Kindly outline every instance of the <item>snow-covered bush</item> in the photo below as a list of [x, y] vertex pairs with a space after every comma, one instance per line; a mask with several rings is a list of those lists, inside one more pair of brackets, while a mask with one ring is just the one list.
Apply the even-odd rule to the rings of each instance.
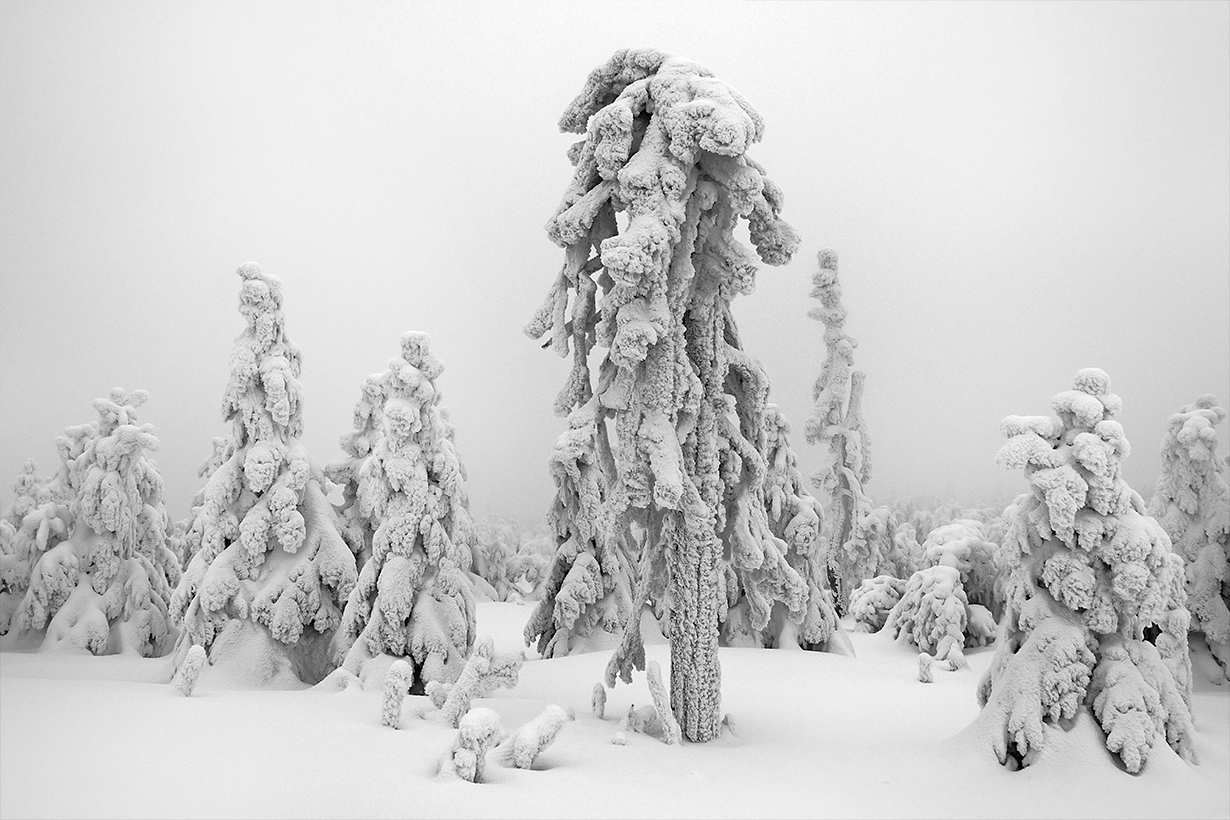
[[495, 654], [493, 641], [488, 637], [482, 637], [474, 645], [472, 652], [454, 683], [435, 680], [428, 681], [425, 690], [433, 705], [441, 710], [443, 718], [456, 728], [462, 715], [467, 714], [474, 699], [487, 696], [497, 688], [514, 688], [518, 682], [519, 673], [525, 657], [523, 652], [512, 654]]
[[888, 613], [883, 627], [895, 638], [905, 639], [925, 652], [933, 653], [938, 661], [950, 661], [950, 668], [966, 668], [963, 650], [966, 646], [984, 645], [994, 637], [995, 620], [984, 607], [969, 602], [956, 567], [940, 564], [914, 572], [906, 584], [900, 600]]
[[382, 725], [392, 728], [400, 728], [401, 707], [413, 681], [413, 668], [403, 659], [398, 659], [391, 664], [385, 683], [382, 700], [382, 712], [381, 721]]
[[182, 663], [192, 644], [206, 648], [213, 666], [224, 660], [238, 671], [268, 680], [288, 672], [307, 682], [317, 683], [330, 671], [328, 643], [341, 619], [341, 607], [356, 580], [354, 557], [340, 536], [335, 514], [323, 492], [324, 475], [300, 445], [303, 431], [300, 351], [286, 335], [280, 280], [251, 263], [241, 266], [240, 312], [248, 325], [237, 338], [230, 358], [230, 374], [222, 409], [232, 429], [225, 441], [215, 443], [201, 505], [191, 529], [200, 531], [200, 543], [173, 598], [173, 610], [185, 627], [176, 649], [176, 664]]
[[861, 631], [876, 632], [883, 627], [889, 612], [900, 600], [906, 589], [906, 581], [884, 573], [863, 581], [852, 593], [849, 611]]
[[959, 571], [961, 584], [970, 603], [981, 605], [997, 616], [1002, 606], [1002, 599], [997, 596], [996, 580], [998, 576], [997, 545], [984, 538], [982, 523], [972, 519], [959, 519], [933, 530], [922, 545], [924, 566], [951, 566]]
[[1225, 420], [1227, 413], [1211, 395], [1206, 394], [1170, 417], [1161, 450], [1162, 468], [1148, 509], [1169, 536], [1175, 551], [1186, 559], [1185, 575], [1192, 630], [1202, 633], [1224, 673], [1230, 675], [1230, 538], [1230, 486], [1226, 479], [1226, 463], [1217, 457], [1217, 427]]
[[458, 732], [451, 751], [441, 763], [441, 774], [450, 772], [463, 780], [474, 783], [483, 783], [487, 752], [500, 741], [503, 731], [498, 714], [489, 708], [475, 707], [467, 712], [456, 725]]
[[431, 681], [455, 681], [475, 640], [474, 600], [464, 574], [469, 566], [474, 539], [464, 484], [465, 474], [453, 443], [453, 431], [440, 407], [440, 393], [434, 384], [444, 367], [430, 349], [427, 334], [411, 331], [401, 336], [401, 356], [393, 359], [385, 373], [368, 378], [356, 411], [355, 439], [371, 443], [352, 446], [355, 452], [371, 447], [356, 469], [349, 468], [353, 502], [347, 513], [359, 533], [361, 552], [371, 552], [347, 601], [335, 642], [335, 660], [356, 675], [365, 662], [382, 654], [407, 659], [413, 667], [415, 692]]
[[555, 739], [565, 723], [575, 718], [570, 711], [556, 705], [549, 705], [539, 715], [516, 730], [500, 743], [495, 752], [496, 759], [505, 765], [529, 770], [537, 758]]
[[93, 403], [100, 419], [95, 423], [70, 428], [56, 441], [62, 462], [58, 476], [35, 492], [36, 500], [24, 517], [0, 574], [8, 591], [25, 589], [12, 617], [19, 633], [43, 633], [44, 646], [64, 646], [97, 654], [132, 651], [148, 657], [165, 653], [172, 635], [167, 612], [172, 586], [179, 581], [180, 565], [166, 545], [166, 513], [162, 498], [162, 480], [145, 452], [158, 446], [150, 425], [137, 426], [136, 408], [146, 400], [145, 391], [126, 392], [118, 387]]
[[1072, 718], [1089, 704], [1107, 737], [1105, 742], [1131, 772], [1140, 771], [1159, 733], [1182, 757], [1190, 759], [1192, 725], [1186, 695], [1172, 670], [1184, 666], [1187, 648], [1165, 640], [1156, 646], [1146, 637], [1153, 628], [1166, 635], [1171, 624], [1187, 624], [1182, 558], [1172, 551], [1169, 538], [1156, 520], [1146, 515], [1143, 500], [1121, 478], [1120, 463], [1130, 450], [1121, 425], [1112, 418], [1122, 407], [1104, 372], [1091, 367], [1078, 372], [1073, 387], [1051, 399], [1056, 416], [1008, 416], [1001, 424], [1008, 441], [996, 456], [1002, 466], [1023, 469], [1031, 488], [1007, 511], [1008, 527], [999, 553], [1009, 590], [994, 657], [979, 686], [980, 725], [1001, 764], [1029, 765], [1047, 742], [1047, 725]]
[[823, 535], [839, 613], [846, 612], [852, 591], [865, 579], [894, 571], [886, 563], [885, 552], [891, 549], [892, 534], [874, 527], [873, 504], [863, 488], [870, 478], [870, 440], [860, 406], [866, 373], [853, 369], [853, 351], [858, 343], [844, 331], [846, 312], [841, 300], [837, 255], [829, 249], [818, 254], [819, 269], [813, 276], [814, 286], [810, 295], [821, 303], [809, 310], [809, 316], [823, 322], [826, 357], [813, 388], [814, 408], [804, 428], [808, 442], [826, 444], [829, 451], [828, 463], [813, 473], [810, 480], [827, 498]]
[[[527, 642], [537, 640], [544, 655], [563, 653], [573, 637], [597, 626], [638, 630], [642, 602], [669, 611], [662, 629], [671, 641], [671, 699], [686, 737], [700, 742], [717, 736], [720, 722], [718, 630], [731, 601], [725, 554], [741, 577], [748, 599], [783, 600], [794, 614], [807, 605], [807, 585], [785, 559], [786, 545], [771, 533], [764, 507], [764, 416], [769, 384], [761, 368], [742, 348], [730, 309], [731, 299], [752, 289], [757, 264], [733, 234], [742, 218], [763, 262], [784, 264], [797, 248], [797, 234], [779, 218], [782, 194], [746, 152], [763, 134], [763, 121], [742, 97], [695, 62], [648, 49], [624, 49], [594, 71], [561, 120], [561, 130], [585, 135], [568, 153], [576, 173], [547, 229], [551, 239], [566, 249], [564, 266], [526, 333], [536, 339], [548, 333], [555, 352], [573, 359], [571, 374], [554, 407], [570, 421], [551, 461], [558, 492], [551, 516], [558, 549], [540, 607], [526, 627]], [[588, 361], [595, 345], [607, 348], [594, 385]], [[753, 629], [764, 629], [771, 606], [753, 606]]]

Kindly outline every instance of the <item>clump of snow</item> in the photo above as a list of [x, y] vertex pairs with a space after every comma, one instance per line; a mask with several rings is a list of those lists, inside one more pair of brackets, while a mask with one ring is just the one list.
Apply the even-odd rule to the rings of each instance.
[[540, 753], [553, 743], [565, 723], [576, 718], [567, 710], [557, 705], [549, 705], [539, 715], [516, 730], [497, 747], [495, 754], [497, 760], [501, 763], [523, 769], [530, 769]]
[[413, 668], [404, 659], [398, 659], [391, 664], [385, 683], [382, 701], [381, 724], [391, 728], [401, 728], [401, 707], [413, 680]]
[[451, 751], [441, 763], [441, 774], [451, 773], [463, 780], [473, 783], [483, 783], [488, 750], [498, 743], [503, 732], [498, 714], [489, 708], [475, 707], [467, 712], [457, 724], [458, 731]]
[[176, 692], [186, 697], [190, 696], [194, 690], [199, 673], [206, 660], [206, 653], [203, 647], [193, 646], [187, 653], [184, 661], [176, 671], [172, 680], [172, 685]]

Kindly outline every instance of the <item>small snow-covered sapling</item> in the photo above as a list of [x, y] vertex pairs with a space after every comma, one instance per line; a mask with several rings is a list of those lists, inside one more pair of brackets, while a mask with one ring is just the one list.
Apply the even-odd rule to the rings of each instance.
[[176, 692], [186, 697], [191, 695], [195, 687], [199, 673], [206, 659], [206, 652], [203, 646], [198, 644], [192, 646], [187, 653], [185, 659], [173, 677], [172, 684]]
[[442, 762], [442, 771], [446, 771], [450, 768], [461, 779], [475, 783], [483, 781], [487, 751], [498, 742], [503, 733], [497, 713], [486, 707], [475, 707], [467, 712], [458, 723], [458, 732], [451, 751]]
[[565, 722], [575, 719], [573, 712], [556, 705], [549, 705], [539, 715], [522, 726], [500, 744], [496, 751], [497, 759], [501, 763], [524, 769], [531, 768], [537, 756], [553, 742]]
[[402, 704], [408, 692], [413, 680], [413, 669], [403, 658], [393, 662], [389, 670], [386, 680], [383, 695], [381, 724], [393, 728], [400, 728], [400, 716]]
[[918, 680], [923, 683], [929, 683], [933, 682], [933, 659], [931, 655], [925, 652], [921, 652], [918, 657]]
[[492, 638], [483, 636], [476, 641], [473, 652], [455, 683], [450, 685], [432, 681], [427, 684], [426, 692], [434, 705], [442, 710], [444, 717], [452, 726], [457, 727], [462, 716], [468, 712], [473, 699], [487, 696], [497, 688], [502, 687], [511, 689], [516, 686], [521, 666], [524, 661], [524, 652], [495, 656]]
[[603, 719], [605, 715], [606, 694], [604, 685], [598, 681], [593, 688], [591, 698], [591, 708], [594, 715], [599, 719]]
[[671, 710], [669, 697], [663, 685], [659, 665], [656, 661], [651, 660], [646, 663], [646, 672], [649, 688], [654, 701], [655, 707], [662, 725], [662, 741], [669, 745], [680, 743], [682, 739], [681, 729]]

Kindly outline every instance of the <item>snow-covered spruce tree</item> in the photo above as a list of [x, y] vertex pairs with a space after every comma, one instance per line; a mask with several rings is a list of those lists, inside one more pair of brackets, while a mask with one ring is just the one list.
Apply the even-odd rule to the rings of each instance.
[[148, 657], [164, 653], [169, 647], [170, 630], [167, 608], [173, 586], [179, 581], [180, 565], [166, 545], [166, 516], [159, 473], [144, 452], [158, 446], [149, 424], [137, 426], [136, 408], [147, 399], [144, 390], [129, 394], [117, 387], [108, 398], [93, 401], [100, 418], [97, 422], [68, 429], [57, 441], [62, 463], [60, 473], [46, 489], [45, 501], [25, 515], [14, 552], [26, 573], [26, 589], [14, 616], [19, 632], [44, 633], [43, 645], [85, 649], [95, 654], [135, 652]]
[[[555, 633], [579, 622], [626, 623], [625, 639], [614, 662], [621, 673], [645, 663], [635, 649], [642, 602], [666, 603], [664, 630], [671, 642], [671, 702], [687, 739], [704, 742], [718, 735], [720, 717], [719, 626], [732, 601], [725, 561], [730, 560], [754, 606], [752, 627], [764, 629], [774, 600], [785, 601], [794, 621], [804, 621], [808, 585], [786, 561], [787, 545], [772, 534], [764, 505], [767, 379], [758, 364], [743, 351], [730, 310], [731, 299], [752, 289], [757, 265], [733, 234], [743, 218], [762, 261], [783, 264], [797, 247], [797, 234], [779, 218], [782, 194], [745, 152], [763, 133], [762, 119], [735, 91], [694, 62], [652, 50], [626, 49], [595, 70], [561, 119], [561, 130], [585, 135], [569, 152], [576, 172], [547, 233], [566, 250], [564, 264], [543, 306], [525, 330], [534, 339], [549, 333], [552, 348], [574, 358], [571, 374], [554, 407], [571, 417], [552, 462], [558, 493], [553, 513], [559, 550], [539, 609], [525, 633], [549, 651], [560, 644]], [[593, 386], [588, 356], [596, 345], [607, 349]], [[637, 586], [630, 606], [623, 602], [632, 575]], [[639, 554], [636, 573], [624, 561]], [[598, 616], [573, 614], [597, 608]]]
[[978, 520], [962, 518], [934, 529], [922, 544], [924, 567], [944, 565], [959, 570], [961, 584], [970, 604], [981, 605], [997, 618], [1002, 608], [1002, 589], [997, 588], [999, 570], [996, 545], [984, 537], [983, 525]]
[[827, 444], [830, 452], [829, 462], [811, 475], [812, 483], [826, 496], [828, 508], [822, 535], [832, 577], [838, 612], [844, 614], [849, 607], [851, 594], [864, 579], [893, 571], [884, 561], [882, 539], [869, 532], [873, 506], [863, 487], [870, 480], [870, 441], [861, 411], [861, 400], [865, 382], [865, 372], [853, 369], [853, 351], [858, 342], [845, 333], [846, 310], [842, 304], [836, 254], [829, 249], [818, 253], [819, 270], [813, 275], [814, 286], [810, 295], [821, 303], [809, 310], [809, 316], [823, 322], [826, 357], [813, 388], [814, 406], [805, 428], [807, 441]]
[[356, 579], [354, 558], [339, 533], [336, 518], [323, 490], [324, 473], [310, 461], [300, 442], [303, 430], [299, 348], [286, 336], [280, 280], [250, 262], [237, 269], [242, 282], [239, 305], [247, 326], [237, 338], [230, 358], [231, 372], [223, 403], [224, 417], [233, 425], [229, 436], [219, 443], [205, 469], [209, 474], [193, 529], [200, 530], [200, 549], [192, 559], [173, 598], [172, 611], [185, 624], [174, 654], [177, 667], [194, 644], [206, 648], [211, 664], [229, 666], [241, 674], [269, 681], [289, 673], [314, 684], [329, 671], [328, 642], [341, 619], [341, 608]]
[[[453, 430], [444, 416], [435, 382], [444, 367], [430, 349], [426, 333], [410, 331], [400, 338], [401, 354], [378, 379], [369, 378], [356, 411], [356, 432], [370, 441], [369, 427], [379, 430], [354, 478], [355, 513], [371, 552], [348, 599], [335, 642], [335, 660], [353, 674], [360, 676], [364, 662], [381, 655], [407, 659], [413, 670], [413, 692], [421, 693], [427, 681], [455, 682], [469, 654], [475, 638], [475, 607], [465, 574], [475, 539], [464, 485], [465, 473], [453, 444]], [[352, 448], [361, 452], [368, 444]]]
[[743, 583], [743, 574], [737, 566], [728, 566], [727, 589], [739, 591], [738, 601], [727, 616], [722, 633], [723, 644], [740, 643], [734, 632], [741, 629], [749, 631], [754, 607], [772, 606], [772, 610], [767, 625], [750, 636], [754, 645], [766, 647], [795, 646], [816, 650], [827, 649], [838, 627], [820, 536], [821, 520], [820, 504], [807, 491], [788, 437], [790, 425], [776, 404], [768, 403], [765, 413], [765, 440], [764, 455], [767, 468], [763, 484], [764, 504], [772, 535], [786, 544], [785, 560], [807, 584], [807, 608], [802, 623], [793, 620], [785, 604], [781, 602], [748, 600]]
[[1186, 559], [1186, 585], [1192, 630], [1203, 634], [1214, 656], [1226, 674], [1230, 675], [1230, 520], [1230, 486], [1226, 479], [1226, 463], [1217, 457], [1217, 427], [1226, 419], [1227, 411], [1217, 405], [1214, 396], [1206, 394], [1170, 417], [1161, 450], [1162, 467], [1149, 508], [1171, 539], [1174, 550]]
[[1120, 477], [1120, 462], [1130, 452], [1120, 424], [1112, 419], [1122, 407], [1104, 371], [1089, 367], [1077, 373], [1073, 389], [1059, 393], [1051, 400], [1056, 416], [1008, 416], [1001, 424], [1008, 441], [996, 456], [1001, 466], [1023, 468], [1031, 489], [1012, 506], [1000, 555], [1009, 590], [993, 660], [979, 686], [978, 699], [983, 708], [976, 724], [1002, 764], [1030, 765], [1047, 743], [1048, 725], [1072, 718], [1089, 707], [1106, 734], [1106, 744], [1130, 772], [1139, 772], [1159, 733], [1180, 756], [1190, 759], [1191, 725], [1183, 667], [1190, 664], [1185, 647], [1173, 641], [1149, 641], [1154, 627], [1187, 626], [1182, 562], [1158, 522], [1145, 514], [1143, 499]]

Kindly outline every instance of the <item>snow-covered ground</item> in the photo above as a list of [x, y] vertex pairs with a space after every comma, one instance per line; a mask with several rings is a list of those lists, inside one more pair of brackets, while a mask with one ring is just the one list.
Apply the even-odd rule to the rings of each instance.
[[[610, 742], [627, 707], [651, 703], [644, 675], [608, 693], [607, 718], [598, 720], [589, 709], [592, 687], [601, 677], [610, 653], [596, 652], [543, 662], [530, 650], [517, 686], [474, 703], [494, 709], [509, 732], [556, 703], [576, 713], [529, 771], [488, 765], [488, 783], [474, 784], [436, 776], [436, 765], [457, 734], [420, 695], [406, 699], [400, 732], [380, 726], [381, 688], [338, 688], [332, 680], [301, 690], [246, 690], [206, 673], [189, 699], [172, 693], [170, 660], [0, 651], [0, 817], [1048, 817], [1230, 817], [1230, 686], [1209, 684], [1213, 663], [1205, 650], [1194, 653], [1196, 689], [1193, 701], [1198, 765], [1189, 765], [1160, 743], [1140, 776], [1128, 775], [1113, 763], [1092, 720], [1081, 718], [1066, 732], [1055, 731], [1040, 763], [1015, 773], [999, 767], [972, 724], [978, 713], [974, 690], [992, 649], [969, 650], [970, 671], [936, 672], [934, 684], [918, 683], [916, 651], [881, 634], [851, 633], [857, 656], [731, 648], [721, 650], [723, 706], [735, 730], [708, 744], [667, 745], [652, 737], [628, 732], [626, 746]], [[484, 602], [478, 608], [480, 633], [494, 637], [497, 652], [517, 651], [529, 605]], [[660, 639], [646, 650], [667, 670], [669, 649]]]

